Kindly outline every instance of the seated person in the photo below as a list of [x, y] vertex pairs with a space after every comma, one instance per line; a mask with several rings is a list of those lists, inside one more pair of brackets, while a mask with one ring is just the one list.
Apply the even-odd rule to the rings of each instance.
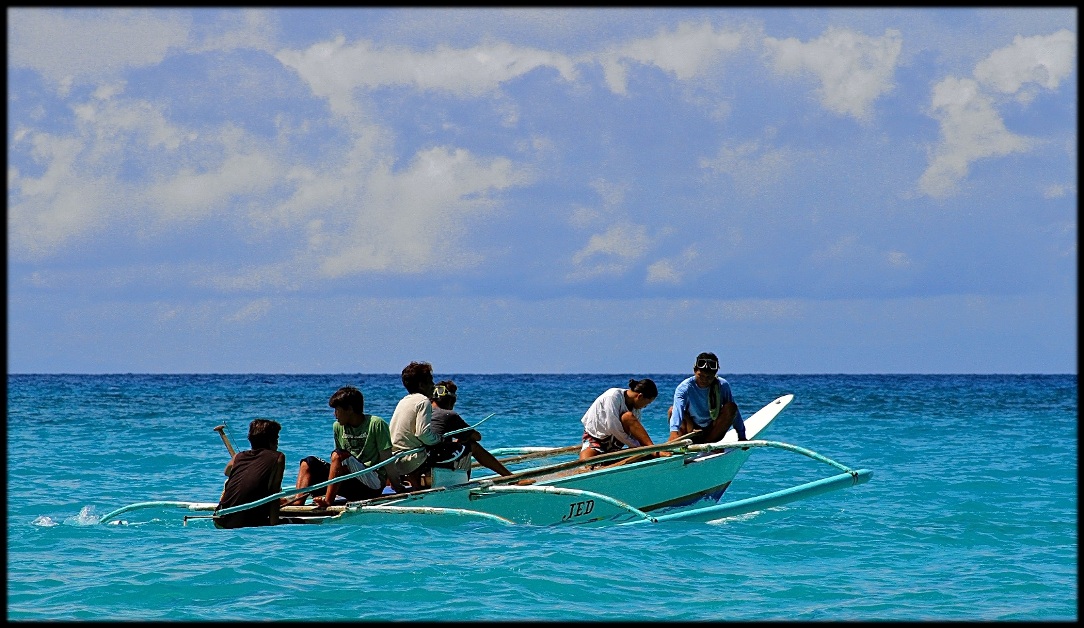
[[717, 375], [719, 361], [715, 354], [705, 352], [699, 354], [694, 364], [694, 375], [681, 382], [675, 390], [673, 404], [668, 411], [670, 434], [668, 442], [690, 436], [694, 443], [712, 443], [721, 440], [728, 430], [733, 426], [740, 441], [747, 440], [744, 422], [728, 382]]
[[610, 388], [595, 400], [581, 419], [584, 429], [580, 459], [585, 460], [600, 454], [617, 451], [627, 446], [632, 447], [652, 445], [653, 443], [642, 424], [640, 418], [642, 409], [652, 403], [658, 395], [657, 387], [651, 379], [636, 380], [630, 379], [628, 389]]
[[439, 460], [446, 459], [457, 446], [461, 444], [469, 446], [471, 454], [484, 466], [502, 476], [512, 475], [509, 470], [480, 444], [481, 434], [475, 429], [445, 437], [445, 433], [469, 427], [463, 418], [453, 409], [457, 399], [457, 386], [453, 381], [445, 380], [435, 384], [432, 402], [433, 407], [431, 425], [431, 429], [442, 438], [442, 442], [430, 450], [429, 455]]
[[[380, 417], [364, 413], [364, 397], [360, 390], [351, 386], [344, 386], [335, 392], [327, 404], [334, 409], [335, 422], [333, 426], [334, 449], [329, 462], [315, 456], [310, 456], [301, 461], [296, 487], [302, 488], [316, 484], [372, 466], [391, 457], [391, 444], [388, 424]], [[388, 481], [397, 490], [402, 488], [397, 477], [390, 477], [383, 467], [374, 472], [327, 486], [323, 496], [314, 496], [313, 505], [323, 508], [333, 504], [337, 496], [341, 495], [349, 501], [368, 499], [381, 495]], [[288, 503], [292, 505], [303, 505], [306, 498], [305, 493]]]
[[[227, 479], [216, 511], [253, 502], [281, 491], [285, 460], [285, 455], [277, 450], [279, 434], [281, 427], [279, 423], [265, 419], [254, 419], [250, 424], [248, 434], [251, 449], [235, 453], [227, 467]], [[214, 516], [214, 525], [219, 528], [235, 528], [274, 525], [278, 525], [279, 500], [275, 500], [266, 505], [256, 507], [219, 517]]]
[[432, 409], [431, 398], [434, 388], [432, 367], [428, 362], [412, 362], [402, 369], [401, 380], [408, 394], [399, 401], [394, 411], [389, 425], [393, 455], [421, 447], [421, 451], [405, 455], [392, 464], [397, 468], [389, 476], [398, 475], [399, 481], [411, 491], [427, 488], [432, 460], [424, 449], [440, 442], [441, 437], [432, 430]]

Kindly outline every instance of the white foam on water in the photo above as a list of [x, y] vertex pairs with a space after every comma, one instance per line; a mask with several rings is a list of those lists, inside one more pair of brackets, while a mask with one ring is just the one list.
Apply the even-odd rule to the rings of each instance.
[[76, 516], [66, 519], [65, 524], [83, 526], [98, 525], [100, 517], [94, 514], [94, 506], [84, 506]]

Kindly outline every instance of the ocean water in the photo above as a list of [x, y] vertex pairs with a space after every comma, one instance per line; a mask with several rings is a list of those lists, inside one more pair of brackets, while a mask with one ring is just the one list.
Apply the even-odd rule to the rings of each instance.
[[[787, 392], [797, 396], [761, 437], [806, 447], [873, 476], [866, 484], [717, 522], [563, 528], [508, 526], [473, 520], [357, 525], [284, 526], [226, 531], [182, 521], [182, 510], [132, 511], [121, 525], [98, 525], [97, 517], [127, 504], [148, 500], [217, 501], [228, 455], [213, 427], [225, 423], [243, 448], [249, 419], [268, 416], [283, 424], [279, 448], [287, 455], [286, 485], [292, 486], [301, 457], [329, 453], [333, 416], [326, 399], [341, 385], [358, 385], [366, 395], [366, 411], [388, 418], [403, 392], [397, 375], [8, 375], [7, 388], [7, 618], [11, 620], [363, 620], [450, 621], [979, 620], [1072, 621], [1078, 619], [1078, 383], [1075, 375], [725, 375], [745, 416]], [[463, 375], [436, 373], [460, 384], [458, 410], [470, 424], [496, 412], [482, 427], [486, 447], [577, 444], [583, 410], [606, 388], [625, 385], [630, 375]], [[723, 499], [749, 497], [836, 473], [826, 465], [778, 449], [755, 449]], [[644, 411], [644, 425], [655, 441], [665, 441], [668, 397], [682, 374], [631, 374], [652, 377], [664, 394]]]

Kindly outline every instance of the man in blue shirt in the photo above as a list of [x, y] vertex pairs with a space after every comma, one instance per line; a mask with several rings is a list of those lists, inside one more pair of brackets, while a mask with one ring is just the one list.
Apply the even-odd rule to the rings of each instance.
[[715, 354], [706, 352], [698, 354], [694, 367], [694, 376], [687, 378], [678, 385], [675, 391], [673, 404], [668, 412], [670, 435], [668, 441], [678, 440], [694, 432], [691, 437], [695, 443], [707, 443], [720, 441], [733, 425], [739, 440], [747, 440], [744, 423], [728, 382], [717, 375], [720, 362]]

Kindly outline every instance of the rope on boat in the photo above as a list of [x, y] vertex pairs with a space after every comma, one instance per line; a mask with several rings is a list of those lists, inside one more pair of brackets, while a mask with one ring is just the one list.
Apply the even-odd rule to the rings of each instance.
[[484, 495], [490, 492], [496, 493], [501, 492], [541, 492], [551, 494], [593, 498], [610, 504], [627, 511], [642, 520], [655, 521], [653, 517], [627, 503], [603, 494], [591, 491], [559, 487], [533, 485], [535, 486], [488, 486], [482, 491], [472, 492], [476, 495]]

